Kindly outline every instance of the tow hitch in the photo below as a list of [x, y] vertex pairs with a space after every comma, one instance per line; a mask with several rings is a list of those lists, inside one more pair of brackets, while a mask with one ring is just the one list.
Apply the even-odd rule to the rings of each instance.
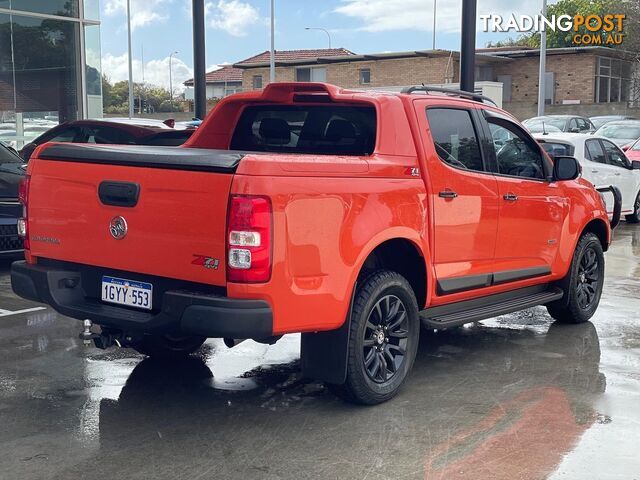
[[610, 221], [611, 228], [612, 230], [616, 228], [620, 222], [621, 216], [622, 202], [622, 198], [621, 191], [616, 187], [612, 185], [606, 187], [600, 187], [595, 189], [602, 194], [607, 192], [611, 192], [613, 196], [614, 200], [614, 206], [613, 215]]
[[83, 330], [79, 335], [85, 346], [89, 346], [92, 341], [95, 347], [104, 350], [116, 346], [119, 348], [128, 347], [135, 341], [133, 337], [118, 330], [114, 330], [102, 329], [100, 333], [96, 333], [91, 330], [93, 325], [91, 320], [85, 319], [83, 322]]

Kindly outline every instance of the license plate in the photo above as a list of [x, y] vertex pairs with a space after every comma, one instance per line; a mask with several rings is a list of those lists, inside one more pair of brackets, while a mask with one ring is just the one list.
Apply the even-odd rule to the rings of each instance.
[[152, 284], [148, 283], [106, 276], [102, 276], [102, 291], [101, 293], [102, 301], [122, 305], [151, 310], [152, 308]]

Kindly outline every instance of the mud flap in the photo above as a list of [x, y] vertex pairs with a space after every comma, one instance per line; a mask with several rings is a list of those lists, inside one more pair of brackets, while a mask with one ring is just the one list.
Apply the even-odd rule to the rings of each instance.
[[347, 319], [339, 329], [329, 331], [313, 333], [303, 333], [301, 340], [301, 362], [302, 372], [305, 377], [333, 384], [342, 384], [346, 381], [347, 371], [347, 359], [349, 343], [351, 316], [357, 283], [353, 290]]

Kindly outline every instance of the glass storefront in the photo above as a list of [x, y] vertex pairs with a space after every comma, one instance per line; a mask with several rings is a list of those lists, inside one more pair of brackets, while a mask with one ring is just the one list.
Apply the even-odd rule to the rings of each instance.
[[0, 0], [0, 8], [9, 9], [16, 11], [53, 15], [60, 16], [75, 17], [79, 17], [79, 0]]
[[[100, 26], [96, 20], [82, 21], [79, 11], [83, 6], [81, 0], [0, 0], [0, 140], [18, 149], [31, 140], [58, 123], [84, 118], [102, 117], [101, 67], [100, 56]], [[97, 1], [86, 0], [91, 9], [97, 9]]]

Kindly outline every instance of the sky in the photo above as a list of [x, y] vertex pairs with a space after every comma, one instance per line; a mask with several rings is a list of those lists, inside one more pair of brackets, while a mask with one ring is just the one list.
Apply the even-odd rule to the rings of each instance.
[[[323, 31], [307, 31], [304, 27], [322, 27], [330, 32], [332, 48], [343, 47], [358, 54], [430, 49], [432, 45], [433, 19], [433, 0], [275, 0], [276, 22], [275, 46], [277, 50], [327, 48], [329, 39]], [[169, 57], [172, 52], [177, 51], [172, 60], [173, 86], [179, 91], [184, 80], [192, 77], [193, 56], [191, 20], [191, 0], [131, 0], [132, 26], [133, 73], [135, 82], [142, 82], [143, 60], [145, 83], [169, 87]], [[269, 28], [270, 0], [205, 0], [206, 18], [206, 56], [207, 72], [220, 65], [234, 63], [269, 49]], [[102, 67], [105, 74], [113, 81], [125, 80], [127, 76], [127, 54], [126, 0], [100, 0], [101, 16]], [[437, 7], [436, 48], [459, 50], [462, 0], [438, 0]], [[543, 0], [478, 0], [478, 14], [516, 14], [537, 15]], [[482, 47], [487, 41], [504, 39], [510, 35], [482, 32], [478, 22], [477, 46]]]

